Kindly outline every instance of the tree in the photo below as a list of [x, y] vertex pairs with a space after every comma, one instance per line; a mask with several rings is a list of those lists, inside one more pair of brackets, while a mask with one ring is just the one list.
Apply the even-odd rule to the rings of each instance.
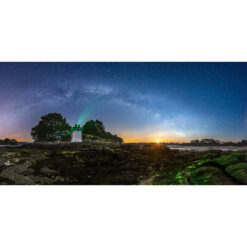
[[92, 121], [94, 120], [89, 120], [91, 121], [86, 122], [84, 126], [83, 127], [83, 133], [85, 134], [98, 136], [103, 137], [105, 133], [105, 128], [102, 122], [98, 120]]
[[199, 144], [200, 142], [197, 138], [196, 140], [192, 140], [191, 143], [192, 144]]
[[100, 136], [104, 135], [105, 131], [105, 128], [102, 122], [98, 120], [97, 121], [96, 119], [95, 124], [97, 131], [97, 135]]
[[18, 144], [17, 140], [13, 139], [5, 138], [4, 140], [0, 140], [0, 145], [18, 145]]
[[118, 142], [122, 143], [123, 141], [124, 140], [116, 135], [112, 135], [110, 132], [106, 132], [105, 129], [105, 128], [102, 122], [98, 120], [92, 121], [94, 120], [89, 120], [91, 121], [86, 122], [82, 129], [84, 135], [91, 135], [107, 139], [108, 140], [110, 140], [114, 142]]
[[91, 120], [89, 121], [87, 121], [82, 128], [83, 130], [83, 134], [94, 135], [98, 135], [98, 131], [97, 127], [95, 123], [95, 121]]
[[243, 145], [247, 145], [247, 140], [242, 140], [241, 143]]
[[70, 135], [68, 133], [71, 127], [70, 126], [66, 121], [66, 117], [65, 119], [61, 114], [57, 113], [49, 113], [49, 114], [42, 116], [40, 121], [38, 125], [33, 128], [32, 129], [31, 134], [34, 140], [37, 141], [45, 142], [47, 141], [52, 142], [58, 140], [64, 141], [68, 141], [70, 139]]

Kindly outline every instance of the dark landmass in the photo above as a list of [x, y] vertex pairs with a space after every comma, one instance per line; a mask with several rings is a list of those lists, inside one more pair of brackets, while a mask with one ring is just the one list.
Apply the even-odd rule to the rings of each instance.
[[204, 152], [171, 150], [164, 145], [138, 144], [124, 144], [83, 142], [85, 143], [64, 143], [56, 144], [48, 143], [30, 144], [14, 147], [2, 147], [0, 150], [0, 184], [36, 185], [133, 185], [142, 184], [165, 185], [185, 185], [189, 184], [196, 185], [247, 184], [247, 152], [225, 152], [216, 150], [212, 150]]
[[202, 146], [247, 146], [247, 140], [243, 140], [239, 142], [223, 142], [218, 140], [210, 139], [204, 139], [200, 140], [196, 139], [197, 140], [193, 140], [189, 143], [181, 143], [178, 145], [185, 145]]
[[123, 143], [123, 139], [111, 133], [106, 131], [103, 122], [97, 120], [89, 120], [81, 127], [79, 122], [73, 127], [70, 126], [65, 117], [64, 117], [59, 113], [50, 113], [45, 115], [41, 116], [41, 119], [37, 125], [31, 129], [31, 135], [35, 142], [70, 142], [72, 137], [72, 133], [76, 130], [81, 132], [82, 138], [87, 141], [111, 142]]
[[13, 139], [11, 139], [5, 138], [4, 140], [0, 139], [0, 145], [18, 145], [18, 144], [17, 140]]
[[[232, 146], [241, 147], [246, 146], [247, 148], [247, 140], [243, 140], [239, 142], [223, 142], [218, 140], [210, 139], [205, 139], [199, 140], [195, 139], [197, 140], [193, 140], [190, 142], [179, 143], [177, 142], [162, 142], [163, 145], [168, 145], [185, 146], [199, 146], [197, 147], [203, 146], [201, 147], [210, 146]], [[132, 143], [133, 145], [148, 144], [156, 144], [154, 143]]]

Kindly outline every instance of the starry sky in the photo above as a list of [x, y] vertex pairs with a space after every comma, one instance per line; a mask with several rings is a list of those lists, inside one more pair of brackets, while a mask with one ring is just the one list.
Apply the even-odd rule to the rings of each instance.
[[32, 141], [30, 134], [31, 128], [37, 125], [42, 115], [53, 112], [60, 112], [72, 126], [81, 118], [85, 121], [93, 119], [99, 119], [104, 123], [106, 130], [118, 135], [128, 142], [152, 142], [156, 140], [182, 142], [194, 139], [211, 138], [227, 141], [238, 141], [247, 138], [247, 63], [152, 63], [91, 63], [0, 63], [0, 139], [7, 138], [14, 138], [20, 141]]

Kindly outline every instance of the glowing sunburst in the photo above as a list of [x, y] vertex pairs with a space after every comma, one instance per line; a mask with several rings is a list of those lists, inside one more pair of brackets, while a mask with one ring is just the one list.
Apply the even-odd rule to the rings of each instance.
[[156, 142], [156, 144], [160, 144], [161, 141], [159, 140], [161, 139], [157, 139]]

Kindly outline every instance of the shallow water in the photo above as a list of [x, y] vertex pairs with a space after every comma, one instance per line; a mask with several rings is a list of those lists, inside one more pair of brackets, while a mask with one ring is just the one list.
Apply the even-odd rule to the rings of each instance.
[[19, 147], [23, 145], [19, 144], [17, 145], [0, 145], [0, 149], [2, 147]]
[[230, 146], [198, 146], [189, 146], [171, 145], [166, 145], [171, 149], [185, 150], [202, 151], [216, 150], [227, 151], [247, 151], [247, 146], [242, 147]]

